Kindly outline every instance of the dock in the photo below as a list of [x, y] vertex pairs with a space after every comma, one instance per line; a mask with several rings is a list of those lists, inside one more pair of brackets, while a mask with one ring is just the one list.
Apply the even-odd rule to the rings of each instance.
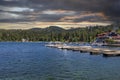
[[116, 56], [120, 56], [120, 51], [110, 50], [112, 51], [108, 51], [104, 53], [103, 52], [103, 56], [108, 57]]
[[90, 46], [73, 46], [58, 44], [50, 44], [45, 46], [54, 48], [63, 49], [75, 51], [80, 51], [82, 53], [90, 53], [92, 55], [97, 55], [101, 54], [106, 57], [113, 56], [120, 56], [120, 50], [113, 50], [105, 48], [94, 48]]

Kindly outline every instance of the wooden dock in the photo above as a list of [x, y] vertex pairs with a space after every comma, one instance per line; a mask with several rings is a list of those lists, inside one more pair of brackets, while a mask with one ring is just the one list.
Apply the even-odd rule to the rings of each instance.
[[75, 51], [80, 51], [81, 53], [86, 52], [91, 54], [92, 55], [97, 55], [102, 54], [102, 55], [107, 57], [110, 56], [120, 56], [120, 50], [114, 50], [103, 48], [93, 48], [90, 46], [71, 46], [58, 44], [53, 45], [55, 44], [49, 44], [51, 45], [47, 45], [45, 46], [54, 48], [63, 49]]
[[105, 52], [104, 51], [103, 56], [107, 57], [116, 56], [120, 56], [120, 51], [116, 50], [118, 51], [114, 50], [112, 50], [110, 51]]

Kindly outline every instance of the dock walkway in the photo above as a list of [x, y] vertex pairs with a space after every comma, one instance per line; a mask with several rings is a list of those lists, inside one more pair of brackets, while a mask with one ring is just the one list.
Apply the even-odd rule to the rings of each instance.
[[85, 52], [89, 52], [91, 54], [102, 54], [104, 56], [120, 56], [120, 50], [113, 50], [105, 48], [94, 48], [90, 46], [71, 46], [59, 44], [49, 44], [45, 46], [54, 48], [63, 49], [75, 51]]

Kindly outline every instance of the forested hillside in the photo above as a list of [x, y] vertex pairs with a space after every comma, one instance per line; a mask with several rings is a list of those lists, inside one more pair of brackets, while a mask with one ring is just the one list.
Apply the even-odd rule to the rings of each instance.
[[[97, 34], [104, 32], [106, 32], [114, 29], [115, 27], [112, 25], [108, 25], [110, 26], [104, 26], [106, 27], [100, 26], [89, 27], [83, 28], [74, 28], [67, 30], [61, 28], [56, 26], [51, 26], [47, 28], [41, 29], [43, 28], [34, 28], [27, 30], [7, 30], [1, 29], [0, 32], [0, 41], [22, 41], [20, 40], [25, 39], [29, 41], [59, 41], [66, 42], [64, 41], [71, 42], [89, 42], [94, 40]], [[117, 32], [120, 33], [120, 28], [118, 25], [117, 30]]]

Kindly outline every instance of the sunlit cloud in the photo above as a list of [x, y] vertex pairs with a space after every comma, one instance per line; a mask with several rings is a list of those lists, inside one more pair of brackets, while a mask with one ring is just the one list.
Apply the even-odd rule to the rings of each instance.
[[[76, 15], [70, 16], [66, 16], [60, 19], [60, 21], [75, 22], [73, 21], [79, 22], [89, 21], [93, 21], [96, 22], [97, 18], [100, 19], [100, 17], [103, 21], [108, 19], [101, 13], [85, 13], [83, 14], [84, 13]], [[78, 18], [78, 21], [77, 20]]]
[[110, 24], [110, 22], [105, 23], [101, 22], [82, 22], [78, 23], [70, 22], [31, 22], [33, 23], [29, 22], [19, 22], [17, 23], [0, 23], [0, 29], [4, 28], [5, 29], [23, 29], [38, 28], [45, 28], [51, 26], [58, 26], [65, 29], [75, 28], [84, 27], [91, 26], [95, 26], [100, 25], [105, 26]]

